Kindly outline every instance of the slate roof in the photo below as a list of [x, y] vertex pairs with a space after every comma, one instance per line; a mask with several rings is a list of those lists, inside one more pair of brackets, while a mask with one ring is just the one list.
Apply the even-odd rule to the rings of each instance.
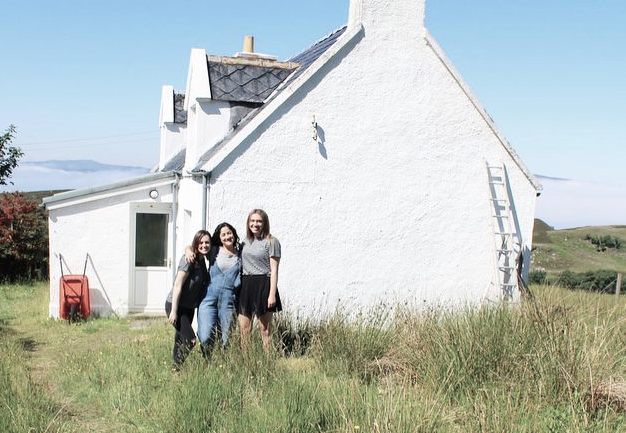
[[[240, 120], [231, 121], [232, 129], [220, 142], [202, 155], [195, 168], [200, 169], [203, 164], [235, 135], [240, 127], [249, 122], [264, 109], [266, 103], [273, 99], [295, 79], [300, 75], [344, 34], [347, 25], [336, 30], [320, 40], [304, 51], [291, 58], [286, 64], [291, 64], [297, 68], [288, 69], [288, 74], [267, 94], [267, 90], [278, 76], [276, 71], [256, 71], [250, 70], [243, 72], [237, 72], [236, 68], [231, 69], [225, 68], [221, 69], [221, 80], [211, 79], [211, 67], [215, 73], [220, 73], [220, 68], [216, 63], [218, 58], [223, 64], [226, 59], [234, 59], [224, 57], [208, 56], [210, 81], [213, 100], [221, 92], [223, 100], [230, 101], [228, 89], [231, 83], [224, 79], [227, 75], [229, 80], [243, 84], [246, 89], [235, 91], [249, 94], [250, 98], [266, 95], [261, 101], [247, 101], [250, 102], [265, 103], [257, 108], [253, 109]], [[179, 171], [183, 169], [185, 162], [185, 148], [168, 161], [161, 171]], [[255, 76], [260, 79], [261, 83], [252, 85], [245, 80]], [[216, 81], [224, 81], [218, 87]], [[214, 62], [213, 67], [210, 62]], [[235, 94], [231, 91], [230, 95]]]
[[187, 112], [184, 107], [185, 94], [180, 92], [174, 92], [174, 123], [186, 123], [187, 119]]
[[186, 148], [183, 148], [168, 161], [160, 171], [164, 172], [173, 171], [181, 171], [184, 167], [186, 155]]
[[290, 59], [290, 62], [298, 63], [301, 66], [289, 78], [285, 85], [285, 86], [299, 76], [316, 60], [329, 48], [335, 43], [340, 36], [344, 34], [344, 33], [348, 26], [343, 26], [324, 38], [323, 38], [308, 49]]
[[298, 65], [294, 63], [290, 63], [252, 59], [208, 56], [208, 64], [211, 99], [225, 101], [262, 103]]

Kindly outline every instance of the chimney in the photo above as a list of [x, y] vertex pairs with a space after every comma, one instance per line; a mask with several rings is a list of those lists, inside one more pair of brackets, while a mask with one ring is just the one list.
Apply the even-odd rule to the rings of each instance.
[[350, 0], [349, 9], [348, 28], [354, 28], [359, 25], [363, 26], [368, 37], [391, 41], [394, 36], [404, 37], [408, 36], [420, 38], [425, 35], [424, 17], [425, 9], [425, 0]]
[[254, 36], [249, 35], [245, 35], [247, 36], [244, 36], [243, 49], [243, 53], [250, 54], [254, 53]]
[[254, 51], [254, 36], [247, 35], [244, 36], [243, 47], [242, 52], [235, 53], [234, 57], [251, 59], [252, 60], [257, 59], [266, 60], [270, 60], [274, 61], [277, 59], [276, 56], [266, 54], [256, 53]]

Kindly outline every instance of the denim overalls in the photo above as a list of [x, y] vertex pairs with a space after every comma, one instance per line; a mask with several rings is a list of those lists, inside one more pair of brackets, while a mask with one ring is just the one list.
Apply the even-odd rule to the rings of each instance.
[[214, 346], [219, 320], [219, 326], [221, 333], [222, 347], [226, 346], [228, 341], [230, 329], [235, 313], [235, 288], [240, 286], [241, 259], [239, 258], [235, 264], [223, 272], [218, 266], [216, 261], [209, 267], [210, 281], [207, 292], [198, 309], [198, 327], [197, 334], [203, 349], [203, 353], [208, 354], [205, 350], [209, 350]]

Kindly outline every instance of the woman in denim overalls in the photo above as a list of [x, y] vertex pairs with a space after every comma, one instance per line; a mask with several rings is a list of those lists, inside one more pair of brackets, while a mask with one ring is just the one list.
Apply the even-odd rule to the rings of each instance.
[[215, 343], [219, 330], [221, 334], [221, 345], [224, 349], [228, 342], [229, 336], [235, 313], [235, 294], [241, 284], [241, 261], [239, 249], [239, 239], [233, 226], [225, 222], [218, 225], [211, 239], [213, 247], [210, 256], [210, 266], [209, 270], [210, 280], [207, 292], [198, 309], [198, 337], [200, 341], [203, 354], [208, 357]]

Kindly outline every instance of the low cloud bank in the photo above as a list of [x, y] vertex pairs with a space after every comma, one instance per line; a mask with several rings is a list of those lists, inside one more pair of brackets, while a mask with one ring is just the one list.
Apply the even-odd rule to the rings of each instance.
[[[543, 186], [542, 194], [537, 200], [536, 216], [555, 228], [566, 228], [596, 225], [626, 225], [626, 185], [611, 185], [566, 179], [561, 179], [544, 176], [536, 176]], [[39, 163], [24, 163], [17, 167], [11, 179], [15, 185], [0, 186], [0, 191], [27, 191], [80, 189], [109, 184], [147, 174], [150, 169], [138, 167], [118, 166], [101, 164], [93, 161], [43, 161]]]
[[543, 186], [542, 195], [537, 198], [536, 216], [557, 229], [587, 226], [610, 225], [626, 225], [626, 185], [612, 185], [566, 179], [558, 179], [541, 176], [536, 176]]
[[[83, 171], [65, 168], [61, 165], [54, 167], [33, 163], [19, 165], [14, 171], [10, 179], [14, 184], [0, 186], [0, 191], [26, 191], [81, 189], [104, 185], [147, 174], [149, 172], [148, 168], [117, 166], [106, 166], [99, 170]], [[73, 164], [68, 164], [69, 168]]]

